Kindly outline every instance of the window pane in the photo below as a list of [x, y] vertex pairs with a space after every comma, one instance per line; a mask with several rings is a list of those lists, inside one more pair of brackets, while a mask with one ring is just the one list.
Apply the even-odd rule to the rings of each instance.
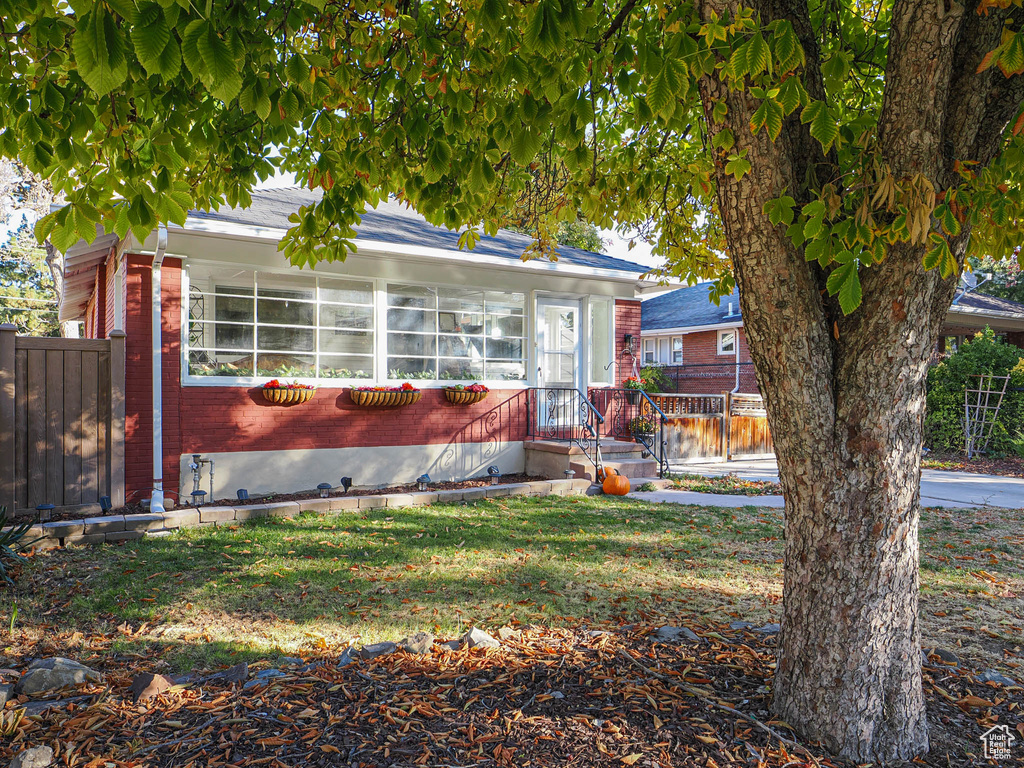
[[434, 359], [388, 357], [388, 379], [436, 379], [436, 368]]
[[490, 380], [522, 380], [526, 378], [525, 371], [525, 365], [520, 362], [496, 362], [489, 360], [486, 363], [486, 378]]
[[523, 344], [521, 339], [503, 339], [499, 340], [488, 338], [486, 342], [486, 355], [488, 359], [495, 358], [510, 360], [521, 360], [523, 357]]
[[438, 338], [439, 348], [439, 354], [443, 356], [456, 357], [468, 357], [481, 358], [483, 355], [483, 337], [451, 336], [441, 336]]
[[373, 286], [371, 282], [355, 281], [346, 281], [320, 278], [320, 301], [334, 302], [348, 304], [357, 304], [368, 305], [373, 303]]
[[524, 336], [524, 318], [520, 315], [496, 315], [488, 314], [486, 322], [486, 334], [493, 338], [498, 338], [506, 336], [520, 337]]
[[315, 370], [315, 360], [314, 356], [298, 355], [290, 355], [278, 353], [257, 354], [257, 375], [263, 376], [286, 377], [313, 377]]
[[387, 313], [389, 330], [434, 332], [436, 328], [436, 313], [401, 309], [389, 309]]
[[484, 296], [483, 292], [477, 292], [454, 289], [439, 289], [438, 296], [439, 308], [443, 310], [454, 310], [464, 312], [482, 313], [484, 309]]
[[290, 328], [267, 326], [260, 325], [257, 336], [258, 341], [257, 350], [296, 351], [315, 351], [315, 333], [313, 329]]
[[315, 297], [315, 279], [311, 277], [302, 275], [283, 275], [258, 272], [256, 278], [258, 297], [265, 297], [313, 301]]
[[436, 354], [435, 337], [415, 334], [391, 333], [388, 337], [388, 353], [395, 355], [423, 355], [432, 356]]
[[214, 319], [221, 321], [242, 322], [252, 323], [254, 319], [254, 302], [252, 298], [216, 296], [211, 298], [215, 306]]
[[427, 309], [436, 309], [437, 303], [436, 290], [424, 287], [389, 284], [387, 290], [388, 302], [389, 306], [422, 308]]
[[[254, 330], [253, 326], [237, 325], [218, 323], [215, 327], [214, 338], [216, 347], [227, 349], [251, 350], [253, 346]], [[204, 334], [204, 339], [208, 338], [209, 334]]]
[[373, 364], [372, 357], [367, 357], [348, 355], [320, 355], [319, 362], [319, 375], [323, 378], [367, 379], [372, 377]]
[[373, 354], [373, 334], [369, 332], [349, 331], [339, 331], [322, 328], [319, 333], [319, 352], [324, 353]]
[[189, 374], [195, 376], [252, 376], [252, 354], [241, 355], [237, 352], [221, 351], [204, 351], [193, 351], [189, 352], [188, 366]]
[[373, 329], [373, 312], [371, 307], [350, 307], [334, 305], [321, 305], [319, 322], [322, 327], [332, 328]]
[[525, 305], [525, 293], [485, 292], [486, 307], [488, 312], [505, 311], [523, 314]]
[[265, 323], [274, 324], [311, 326], [315, 324], [316, 304], [298, 301], [282, 301], [270, 299], [259, 299], [257, 308], [258, 314], [258, 321], [261, 325]]
[[482, 314], [470, 313], [438, 312], [438, 319], [439, 330], [443, 332], [479, 335], [483, 333], [484, 326]]
[[591, 299], [591, 380], [595, 382], [607, 383], [612, 381], [613, 373], [611, 363], [613, 359], [611, 328], [611, 312], [612, 302], [605, 300]]
[[484, 365], [482, 360], [476, 360], [448, 358], [441, 358], [439, 362], [439, 379], [446, 380], [476, 380], [484, 378]]

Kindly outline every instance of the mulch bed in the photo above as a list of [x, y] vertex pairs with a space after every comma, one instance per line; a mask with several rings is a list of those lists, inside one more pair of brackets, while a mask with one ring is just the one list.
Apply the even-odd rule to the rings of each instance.
[[705, 476], [688, 474], [672, 478], [672, 489], [714, 494], [754, 496], [777, 495], [782, 493], [781, 485], [777, 482], [766, 480], [750, 480], [742, 479], [731, 474], [720, 476]]
[[[336, 657], [324, 657], [322, 667], [276, 679], [267, 687], [242, 691], [238, 685], [207, 683], [132, 706], [128, 689], [133, 673], [153, 670], [153, 659], [138, 655], [77, 658], [105, 672], [106, 682], [77, 692], [88, 697], [22, 721], [12, 739], [0, 743], [0, 760], [6, 761], [25, 747], [44, 744], [54, 747], [57, 764], [81, 766], [222, 766], [226, 768], [249, 766], [571, 766], [699, 766], [703, 768], [847, 765], [829, 758], [814, 744], [799, 745], [785, 724], [771, 719], [768, 711], [775, 640], [749, 631], [689, 624], [701, 637], [700, 644], [660, 644], [650, 635], [655, 627], [608, 627], [604, 635], [578, 629], [532, 628], [500, 649], [449, 651], [436, 644], [430, 655], [393, 654], [338, 667]], [[926, 666], [925, 685], [933, 751], [914, 764], [936, 766], [981, 764], [979, 735], [996, 723], [1018, 724], [1024, 700], [1020, 691], [976, 683], [955, 667]], [[768, 725], [765, 729], [736, 713], [743, 713]], [[122, 625], [121, 634], [138, 631]]]
[[[255, 495], [247, 500], [228, 498], [219, 499], [207, 506], [230, 506], [234, 507], [261, 504], [272, 502], [302, 501], [321, 497], [318, 491], [308, 491], [300, 493]], [[332, 492], [332, 497], [343, 496], [375, 496], [398, 493], [419, 493], [418, 485], [413, 483], [382, 488], [350, 489], [346, 494], [339, 491]], [[491, 485], [490, 477], [484, 477], [455, 482], [430, 482], [430, 491], [466, 489]], [[145, 514], [150, 510], [139, 501], [130, 503], [106, 513], [108, 515]], [[54, 521], [82, 519], [95, 516], [96, 512], [82, 512], [55, 510], [50, 519]], [[545, 480], [545, 478], [521, 473], [501, 475], [500, 484], [511, 484]], [[179, 509], [191, 507], [189, 503], [178, 504]], [[26, 511], [24, 516], [35, 515], [34, 511]]]
[[944, 454], [930, 453], [922, 459], [922, 467], [926, 469], [967, 472], [996, 475], [1008, 477], [1024, 477], [1024, 458], [1016, 457], [991, 458], [987, 457], [977, 457], [969, 460], [962, 454]]

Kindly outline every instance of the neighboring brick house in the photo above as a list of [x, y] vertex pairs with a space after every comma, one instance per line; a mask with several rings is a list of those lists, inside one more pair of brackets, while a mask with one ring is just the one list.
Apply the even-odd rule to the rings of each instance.
[[[69, 249], [60, 319], [83, 320], [89, 338], [106, 338], [114, 329], [126, 331], [126, 485], [129, 498], [146, 498], [161, 481], [168, 494], [186, 493], [192, 488], [188, 465], [194, 452], [216, 461], [216, 497], [233, 496], [238, 487], [254, 492], [294, 492], [347, 476], [362, 486], [410, 482], [426, 471], [436, 482], [477, 476], [496, 463], [503, 474], [523, 471], [528, 389], [537, 386], [587, 388], [615, 386], [632, 372], [632, 348], [625, 337], [640, 338], [640, 295], [656, 285], [642, 279], [643, 266], [596, 253], [561, 246], [558, 261], [521, 259], [531, 239], [506, 231], [482, 239], [473, 251], [458, 250], [458, 233], [434, 226], [393, 200], [365, 213], [356, 240], [359, 250], [343, 263], [321, 264], [313, 271], [291, 267], [277, 249], [293, 211], [315, 200], [315, 193], [299, 188], [256, 191], [250, 208], [191, 213], [185, 227], [160, 230], [143, 243], [107, 235]], [[406, 380], [426, 391], [418, 403], [401, 409], [357, 408], [346, 391], [352, 386], [399, 385]], [[273, 378], [315, 384], [319, 389], [310, 403], [278, 407], [265, 402], [259, 387]], [[445, 385], [480, 381], [492, 389], [487, 399], [471, 407], [451, 405], [442, 394]], [[160, 346], [155, 350], [152, 317], [160, 316]], [[153, 370], [160, 370], [160, 391], [154, 397]], [[153, 285], [160, 285], [159, 300], [153, 301]]]
[[[642, 302], [641, 341], [639, 356], [642, 364], [662, 366], [678, 392], [705, 394], [725, 392], [757, 393], [757, 384], [743, 328], [738, 289], [722, 298], [717, 305], [710, 300], [709, 284], [699, 284], [657, 295]], [[963, 340], [988, 327], [1012, 344], [1024, 348], [1024, 304], [969, 291], [962, 287], [952, 303], [937, 344], [937, 355], [953, 351]]]

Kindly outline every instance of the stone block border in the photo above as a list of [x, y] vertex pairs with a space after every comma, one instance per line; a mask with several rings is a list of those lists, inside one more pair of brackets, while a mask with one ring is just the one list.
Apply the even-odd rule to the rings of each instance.
[[291, 517], [306, 512], [321, 514], [379, 508], [400, 508], [513, 496], [566, 496], [593, 493], [591, 481], [585, 479], [558, 479], [514, 484], [502, 484], [432, 492], [402, 493], [367, 496], [340, 496], [327, 499], [315, 498], [301, 501], [275, 502], [254, 505], [183, 507], [160, 514], [156, 513], [100, 516], [76, 520], [56, 521], [33, 526], [24, 539], [28, 542], [36, 540], [31, 546], [39, 550], [70, 546], [120, 542], [167, 535], [180, 528], [211, 526], [227, 526], [265, 517]]

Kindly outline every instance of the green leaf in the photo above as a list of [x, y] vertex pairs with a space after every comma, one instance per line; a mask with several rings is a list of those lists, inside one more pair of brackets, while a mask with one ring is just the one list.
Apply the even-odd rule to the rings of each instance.
[[737, 181], [751, 169], [751, 163], [744, 157], [747, 151], [746, 149], [739, 155], [730, 155], [725, 167], [725, 172], [734, 176]]
[[651, 83], [648, 92], [648, 105], [657, 114], [663, 114], [673, 101], [675, 94], [667, 64], [663, 64]]
[[833, 54], [822, 66], [822, 73], [825, 79], [834, 87], [839, 86], [849, 73], [850, 69], [850, 64], [847, 52], [840, 51]]
[[796, 204], [795, 200], [791, 197], [787, 195], [767, 201], [762, 211], [769, 217], [769, 221], [774, 225], [778, 225], [781, 223], [788, 225], [792, 224], [794, 217], [794, 208]]
[[171, 39], [171, 32], [167, 24], [162, 7], [154, 2], [142, 2], [133, 12], [131, 38], [139, 61], [150, 75], [158, 74], [166, 78], [172, 76], [163, 72], [160, 66], [161, 58]]
[[239, 70], [239, 64], [228, 42], [219, 36], [212, 23], [207, 23], [196, 39], [196, 47], [203, 61], [205, 70], [208, 74], [205, 84], [213, 95], [225, 102], [231, 101], [240, 91], [242, 82]]
[[750, 40], [747, 46], [746, 57], [747, 69], [751, 75], [756, 75], [764, 71], [771, 71], [771, 58], [768, 46], [760, 32], [757, 32]]
[[712, 140], [712, 146], [716, 149], [727, 151], [731, 150], [735, 142], [734, 136], [731, 130], [727, 128], [723, 128], [716, 133]]
[[784, 115], [789, 115], [803, 104], [807, 103], [809, 98], [800, 77], [787, 77], [780, 87], [778, 100], [783, 109]]
[[846, 316], [851, 313], [861, 304], [862, 294], [858, 271], [858, 264], [854, 259], [833, 270], [827, 281], [827, 289], [831, 295], [837, 295], [841, 309]]
[[100, 95], [105, 95], [122, 84], [127, 76], [127, 66], [124, 41], [112, 15], [101, 5], [97, 5], [81, 18], [72, 41], [72, 48], [77, 65], [78, 73], [90, 88]]
[[781, 132], [783, 121], [783, 115], [782, 108], [777, 102], [770, 98], [765, 98], [751, 119], [751, 126], [752, 132], [756, 134], [761, 127], [766, 127], [769, 135], [772, 140], [776, 140]]
[[804, 53], [790, 22], [784, 22], [777, 28], [774, 38], [774, 49], [780, 72], [784, 73], [794, 70], [805, 63]]
[[801, 123], [810, 125], [810, 133], [812, 137], [818, 140], [827, 152], [839, 135], [838, 124], [830, 117], [826, 103], [821, 100], [812, 100], [801, 112]]

